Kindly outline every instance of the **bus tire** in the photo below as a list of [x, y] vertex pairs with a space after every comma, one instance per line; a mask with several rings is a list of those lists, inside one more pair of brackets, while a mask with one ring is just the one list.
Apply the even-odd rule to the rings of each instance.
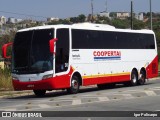
[[79, 91], [80, 84], [79, 79], [77, 76], [73, 76], [71, 80], [71, 87], [67, 89], [67, 92], [70, 94], [77, 94]]
[[34, 94], [38, 97], [43, 97], [45, 95], [46, 91], [47, 90], [33, 90]]
[[146, 75], [145, 71], [141, 70], [140, 73], [140, 79], [138, 81], [138, 85], [144, 85], [146, 81]]
[[136, 86], [138, 81], [138, 74], [134, 69], [131, 74], [131, 78], [130, 85], [132, 86]]

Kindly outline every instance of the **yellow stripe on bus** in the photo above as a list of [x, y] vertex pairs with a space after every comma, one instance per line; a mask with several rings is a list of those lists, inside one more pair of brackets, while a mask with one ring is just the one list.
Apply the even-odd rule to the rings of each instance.
[[130, 75], [130, 72], [124, 72], [122, 73], [109, 74], [104, 74], [92, 75], [86, 76], [82, 76], [83, 79], [92, 78], [103, 77], [116, 76], [129, 75]]

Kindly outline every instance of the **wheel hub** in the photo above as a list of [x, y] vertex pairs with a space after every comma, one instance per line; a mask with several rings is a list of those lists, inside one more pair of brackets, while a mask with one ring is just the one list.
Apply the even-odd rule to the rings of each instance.
[[133, 83], [136, 83], [137, 79], [136, 80], [136, 75], [134, 75], [133, 78]]
[[78, 87], [78, 82], [76, 80], [72, 80], [72, 87], [75, 89], [79, 88]]

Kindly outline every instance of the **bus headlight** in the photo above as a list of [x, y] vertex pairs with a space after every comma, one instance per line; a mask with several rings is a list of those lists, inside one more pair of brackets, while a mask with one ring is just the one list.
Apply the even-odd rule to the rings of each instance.
[[18, 77], [16, 77], [12, 76], [12, 80], [18, 80]]
[[44, 75], [42, 79], [47, 79], [53, 77], [53, 74], [47, 74], [49, 75]]

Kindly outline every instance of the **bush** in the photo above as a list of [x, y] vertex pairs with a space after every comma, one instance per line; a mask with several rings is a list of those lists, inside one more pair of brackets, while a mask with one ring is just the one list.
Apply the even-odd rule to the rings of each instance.
[[12, 83], [11, 73], [9, 69], [5, 68], [4, 70], [2, 69], [0, 69], [0, 90], [13, 90]]

